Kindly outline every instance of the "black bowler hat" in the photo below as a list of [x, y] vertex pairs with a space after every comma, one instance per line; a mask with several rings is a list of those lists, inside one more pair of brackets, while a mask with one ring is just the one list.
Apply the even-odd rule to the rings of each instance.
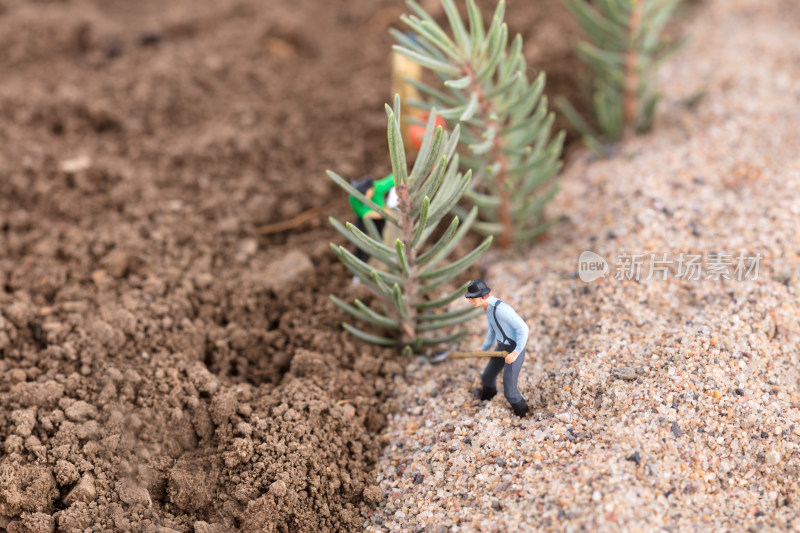
[[362, 194], [366, 194], [369, 189], [373, 187], [374, 182], [373, 178], [368, 176], [362, 179], [350, 179], [350, 185], [352, 186]]
[[480, 279], [473, 279], [470, 283], [467, 289], [465, 296], [467, 298], [473, 298], [484, 297], [490, 293], [490, 289], [484, 281]]

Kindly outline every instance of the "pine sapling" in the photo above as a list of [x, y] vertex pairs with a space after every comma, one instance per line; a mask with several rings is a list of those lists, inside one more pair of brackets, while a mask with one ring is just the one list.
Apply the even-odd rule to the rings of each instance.
[[540, 73], [532, 83], [528, 80], [526, 62], [522, 54], [523, 42], [519, 34], [508, 47], [508, 28], [503, 21], [505, 1], [499, 2], [490, 25], [486, 27], [474, 0], [467, 0], [469, 30], [465, 25], [453, 0], [442, 0], [453, 38], [421, 7], [412, 0], [406, 2], [414, 14], [401, 19], [415, 34], [414, 39], [396, 29], [391, 32], [398, 43], [395, 50], [437, 74], [440, 83], [436, 86], [409, 79], [427, 98], [410, 104], [425, 108], [435, 107], [444, 118], [464, 126], [461, 140], [465, 148], [461, 165], [475, 174], [474, 185], [465, 196], [479, 208], [481, 221], [474, 226], [484, 234], [498, 235], [501, 246], [534, 239], [549, 227], [544, 216], [545, 205], [557, 192], [556, 176], [562, 165], [563, 131], [551, 138], [550, 133], [554, 118], [543, 93], [546, 74]]
[[594, 121], [599, 129], [599, 133], [563, 98], [558, 101], [560, 109], [581, 134], [587, 146], [604, 156], [607, 151], [602, 140], [617, 141], [624, 137], [650, 130], [658, 97], [655, 87], [655, 69], [675, 47], [661, 40], [661, 34], [680, 0], [564, 0], [567, 6], [584, 30], [590, 41], [578, 44], [578, 54], [592, 70], [591, 97]]
[[416, 161], [409, 173], [400, 127], [400, 95], [395, 97], [393, 108], [387, 105], [389, 150], [398, 201], [397, 212], [389, 212], [381, 208], [335, 173], [328, 170], [329, 177], [349, 193], [382, 216], [386, 222], [399, 228], [401, 237], [390, 247], [384, 244], [374, 225], [365, 217], [366, 234], [350, 223], [342, 224], [331, 217], [331, 224], [352, 243], [377, 259], [383, 268], [375, 269], [342, 246], [330, 244], [340, 261], [374, 294], [379, 309], [374, 309], [357, 299], [351, 304], [331, 295], [333, 303], [360, 321], [371, 326], [395, 332], [389, 336], [369, 332], [350, 324], [343, 324], [345, 329], [362, 340], [380, 345], [401, 347], [406, 351], [419, 351], [423, 346], [453, 341], [467, 332], [464, 328], [451, 334], [450, 329], [479, 314], [470, 306], [452, 310], [443, 310], [466, 291], [466, 283], [448, 294], [430, 299], [435, 291], [452, 280], [475, 262], [490, 246], [492, 238], [488, 237], [467, 255], [448, 263], [446, 260], [477, 218], [477, 210], [473, 209], [462, 223], [455, 216], [434, 244], [429, 243], [437, 228], [469, 187], [472, 172], [458, 172], [459, 156], [455, 153], [460, 133], [458, 126], [449, 136], [441, 126], [436, 126], [436, 112], [431, 112]]

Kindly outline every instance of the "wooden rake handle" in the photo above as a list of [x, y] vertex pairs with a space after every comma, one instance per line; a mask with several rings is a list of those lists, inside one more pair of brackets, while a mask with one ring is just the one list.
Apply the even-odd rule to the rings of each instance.
[[471, 358], [488, 357], [492, 357], [505, 358], [509, 353], [505, 351], [473, 351], [465, 352], [459, 351], [455, 351], [449, 354], [449, 358], [453, 359], [454, 358]]

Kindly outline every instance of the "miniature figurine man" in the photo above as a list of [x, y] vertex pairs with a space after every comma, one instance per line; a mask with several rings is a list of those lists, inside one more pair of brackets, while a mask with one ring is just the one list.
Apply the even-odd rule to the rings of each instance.
[[492, 296], [490, 289], [482, 279], [475, 279], [470, 282], [465, 296], [474, 307], [482, 307], [485, 311], [488, 323], [488, 333], [480, 349], [485, 352], [497, 340], [496, 350], [509, 352], [504, 360], [498, 357], [492, 357], [482, 373], [482, 389], [480, 395], [480, 400], [489, 400], [497, 394], [496, 379], [502, 369], [504, 394], [516, 415], [523, 417], [528, 413], [528, 407], [517, 387], [518, 377], [525, 358], [525, 348], [529, 333], [528, 326], [509, 305]]
[[[351, 185], [379, 207], [386, 209], [397, 208], [398, 202], [393, 175], [392, 174], [376, 181], [369, 177], [359, 180], [351, 181]], [[354, 196], [350, 195], [349, 200], [351, 206], [357, 217], [356, 227], [366, 234], [365, 218], [371, 218], [379, 232], [383, 237], [386, 220], [380, 214]], [[369, 255], [358, 247], [355, 254], [358, 259], [366, 262]]]

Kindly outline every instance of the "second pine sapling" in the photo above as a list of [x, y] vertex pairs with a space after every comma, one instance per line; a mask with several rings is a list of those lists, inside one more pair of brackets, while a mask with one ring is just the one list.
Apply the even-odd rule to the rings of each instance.
[[680, 0], [565, 0], [566, 5], [584, 30], [590, 41], [578, 44], [578, 54], [592, 70], [591, 99], [595, 122], [600, 130], [599, 135], [567, 100], [562, 98], [557, 103], [567, 118], [583, 136], [585, 144], [601, 155], [605, 155], [607, 151], [601, 139], [612, 142], [635, 133], [642, 133], [651, 127], [658, 96], [655, 89], [655, 69], [674, 47], [661, 40], [661, 33]]
[[441, 297], [431, 300], [431, 295], [474, 263], [490, 246], [492, 238], [488, 237], [468, 254], [449, 263], [445, 261], [476, 219], [478, 210], [473, 209], [462, 223], [455, 216], [444, 232], [433, 244], [429, 243], [440, 223], [451, 211], [469, 186], [472, 172], [458, 173], [459, 157], [455, 152], [460, 132], [458, 126], [449, 136], [441, 126], [436, 126], [436, 112], [431, 112], [417, 159], [409, 173], [400, 127], [400, 97], [395, 95], [394, 108], [387, 105], [389, 149], [398, 202], [397, 210], [393, 213], [380, 208], [334, 172], [328, 171], [329, 177], [349, 193], [377, 212], [389, 223], [400, 229], [400, 236], [391, 248], [383, 243], [373, 224], [368, 223], [364, 233], [351, 223], [342, 224], [331, 217], [331, 224], [347, 239], [379, 261], [384, 268], [373, 268], [342, 246], [330, 244], [340, 261], [373, 293], [380, 309], [376, 310], [357, 299], [351, 304], [331, 295], [333, 303], [360, 321], [375, 327], [396, 332], [391, 337], [367, 332], [351, 324], [343, 324], [345, 329], [362, 340], [385, 346], [400, 346], [406, 351], [418, 351], [425, 345], [449, 342], [465, 334], [465, 328], [453, 333], [429, 333], [459, 325], [478, 314], [470, 307], [447, 311], [442, 310], [466, 292], [467, 284]]
[[545, 75], [541, 72], [532, 83], [528, 79], [521, 35], [517, 35], [508, 48], [508, 28], [503, 21], [505, 1], [499, 2], [490, 25], [486, 28], [475, 0], [467, 0], [469, 31], [465, 26], [453, 0], [442, 0], [453, 38], [418, 4], [411, 0], [407, 3], [414, 14], [402, 17], [402, 21], [415, 33], [415, 39], [395, 29], [392, 33], [399, 44], [394, 49], [437, 74], [442, 85], [437, 87], [409, 79], [427, 99], [412, 104], [426, 108], [436, 107], [444, 118], [463, 125], [462, 142], [468, 148], [462, 159], [463, 167], [474, 171], [476, 184], [465, 195], [480, 209], [481, 221], [474, 226], [480, 232], [499, 236], [501, 246], [534, 239], [549, 227], [544, 216], [545, 205], [557, 192], [555, 177], [560, 169], [564, 135], [562, 131], [551, 139], [550, 133], [554, 117], [543, 94]]

